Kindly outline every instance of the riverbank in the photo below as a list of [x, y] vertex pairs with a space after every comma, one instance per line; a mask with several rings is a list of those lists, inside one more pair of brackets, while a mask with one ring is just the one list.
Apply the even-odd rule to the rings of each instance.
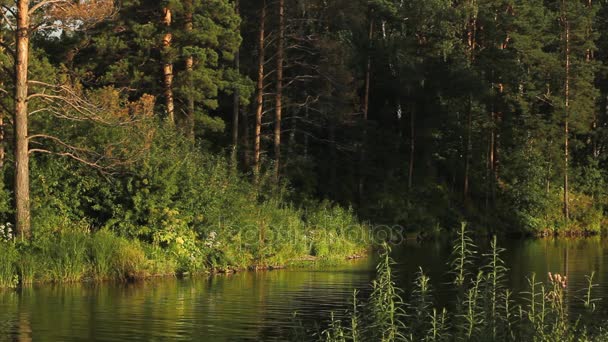
[[256, 175], [240, 172], [229, 158], [208, 151], [186, 139], [180, 134], [151, 123], [153, 137], [144, 154], [108, 174], [93, 169], [72, 160], [41, 157], [33, 164], [31, 234], [22, 237], [11, 224], [13, 220], [9, 191], [0, 185], [0, 208], [0, 233], [0, 287], [10, 287], [37, 282], [76, 282], [84, 280], [139, 279], [161, 275], [210, 273], [219, 270], [282, 267], [306, 255], [321, 260], [343, 260], [366, 249], [371, 245], [370, 228], [359, 221], [353, 209], [325, 200], [318, 200], [309, 195], [295, 192], [286, 180], [278, 182], [274, 175], [272, 165], [264, 164]]
[[[249, 270], [265, 270], [285, 268], [294, 265], [299, 267], [327, 263], [335, 263], [362, 256], [368, 250], [363, 241], [349, 241], [343, 236], [336, 235], [333, 241], [334, 248], [329, 248], [323, 255], [314, 255], [310, 253], [298, 254], [298, 249], [302, 245], [294, 245], [287, 248], [277, 249], [274, 255], [263, 255], [248, 259], [241, 258], [239, 263], [231, 263], [227, 256], [237, 252], [246, 253], [246, 246], [226, 245], [218, 243], [211, 244], [209, 239], [199, 241], [199, 249], [196, 254], [184, 255], [185, 247], [178, 241], [173, 245], [152, 244], [119, 236], [108, 230], [93, 232], [78, 230], [59, 232], [44, 238], [35, 238], [28, 242], [16, 240], [0, 242], [0, 288], [10, 288], [37, 283], [57, 283], [112, 280], [121, 281], [138, 280], [155, 277], [239, 272]], [[314, 251], [315, 240], [308, 245], [309, 251]], [[288, 246], [278, 241], [267, 241], [267, 243]]]

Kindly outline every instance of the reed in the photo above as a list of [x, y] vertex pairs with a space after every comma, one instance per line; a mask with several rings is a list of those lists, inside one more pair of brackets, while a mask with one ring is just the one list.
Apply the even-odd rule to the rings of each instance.
[[[341, 320], [332, 315], [327, 327], [320, 335], [324, 341], [542, 341], [607, 341], [608, 334], [601, 324], [594, 323], [592, 315], [573, 317], [569, 311], [567, 291], [570, 291], [567, 277], [549, 273], [546, 281], [540, 281], [534, 273], [528, 279], [528, 288], [518, 294], [506, 286], [507, 266], [501, 256], [505, 249], [499, 247], [496, 237], [491, 240], [490, 249], [480, 257], [481, 266], [476, 273], [472, 273], [477, 250], [463, 223], [454, 243], [449, 274], [453, 277], [452, 283], [457, 286], [453, 303], [446, 303], [446, 307], [436, 308], [430, 279], [420, 268], [406, 302], [402, 298], [403, 291], [394, 284], [395, 276], [389, 246], [383, 245], [377, 267], [377, 278], [372, 283], [372, 294], [363, 305], [355, 292], [353, 296], [353, 305], [346, 317], [350, 319], [350, 327], [344, 328]], [[593, 291], [596, 286], [593, 282], [594, 273], [587, 277], [587, 287], [582, 290], [582, 302], [590, 314], [596, 310], [597, 299], [593, 297]]]

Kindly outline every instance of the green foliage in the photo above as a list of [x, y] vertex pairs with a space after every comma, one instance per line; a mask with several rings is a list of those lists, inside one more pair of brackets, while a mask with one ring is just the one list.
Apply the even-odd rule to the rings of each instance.
[[10, 288], [18, 286], [18, 278], [17, 274], [16, 263], [19, 257], [16, 249], [14, 243], [10, 242], [0, 242], [0, 289], [5, 288]]
[[380, 256], [380, 261], [377, 266], [377, 278], [372, 283], [372, 293], [369, 302], [369, 311], [371, 315], [371, 320], [370, 325], [373, 329], [374, 336], [373, 340], [385, 342], [395, 341], [403, 339], [402, 333], [404, 325], [403, 320], [405, 312], [403, 307], [404, 303], [399, 293], [401, 291], [396, 286], [393, 279], [392, 266], [394, 262], [390, 256], [390, 248], [386, 243], [382, 246], [383, 250]]
[[[362, 253], [369, 245], [368, 228], [358, 222], [352, 209], [344, 209], [328, 201], [306, 200], [306, 209], [290, 201], [291, 189], [276, 186], [270, 176], [263, 176], [257, 185], [251, 183], [246, 176], [236, 172], [227, 159], [203, 150], [174, 130], [168, 130], [162, 125], [146, 124], [145, 128], [153, 138], [145, 150], [135, 158], [107, 173], [70, 159], [40, 157], [33, 160], [32, 175], [33, 239], [17, 247], [17, 261], [6, 264], [11, 274], [18, 275], [22, 285], [38, 281], [78, 281], [91, 278], [98, 280], [117, 279], [124, 280], [159, 275], [190, 274], [248, 268], [262, 268], [284, 266], [299, 260], [343, 260], [352, 255]], [[89, 136], [92, 141], [100, 141], [114, 137], [116, 132], [92, 127]], [[4, 242], [12, 242], [12, 225], [1, 226], [0, 236]], [[125, 149], [135, 149], [142, 141], [135, 139], [125, 144]], [[0, 217], [10, 213], [0, 210]]]
[[474, 263], [475, 250], [473, 249], [476, 247], [466, 228], [467, 224], [462, 221], [460, 230], [458, 232], [458, 236], [452, 250], [452, 254], [450, 263], [451, 269], [454, 273], [454, 284], [459, 287], [463, 286], [471, 275], [471, 269]]
[[[467, 279], [458, 295], [444, 304], [451, 309], [434, 307], [433, 296], [429, 286], [429, 278], [420, 270], [415, 280], [408, 301], [403, 302], [391, 280], [391, 260], [388, 249], [381, 250], [377, 279], [372, 282], [373, 291], [362, 313], [356, 304], [347, 317], [356, 322], [353, 329], [345, 329], [343, 322], [347, 320], [338, 320], [333, 315], [322, 335], [322, 341], [376, 341], [389, 340], [412, 341], [589, 341], [602, 341], [606, 334], [601, 325], [596, 324], [597, 317], [588, 315], [573, 319], [569, 315], [566, 299], [567, 277], [549, 273], [547, 282], [539, 282], [533, 274], [529, 279], [529, 286], [525, 291], [515, 294], [506, 287], [506, 266], [501, 256], [504, 250], [497, 245], [497, 240], [493, 237], [489, 252], [482, 254], [485, 264], [474, 277]], [[594, 311], [593, 276], [589, 276], [584, 299], [588, 309]], [[513, 306], [513, 296], [524, 297], [524, 305]], [[400, 319], [404, 311], [407, 318], [402, 325]], [[359, 317], [371, 317], [361, 325]], [[462, 242], [459, 237], [454, 242], [455, 246]]]
[[93, 234], [90, 240], [90, 258], [93, 270], [92, 272], [95, 278], [99, 280], [112, 279], [118, 279], [123, 280], [140, 278], [146, 275], [147, 261], [145, 253], [138, 243], [118, 236], [111, 232], [106, 230], [102, 230]]
[[88, 262], [88, 232], [84, 231], [81, 227], [76, 227], [35, 240], [33, 243], [35, 247], [43, 257], [38, 259], [39, 263], [40, 271], [44, 271], [41, 275], [43, 281], [60, 282], [74, 282], [81, 281], [88, 274], [90, 265]]

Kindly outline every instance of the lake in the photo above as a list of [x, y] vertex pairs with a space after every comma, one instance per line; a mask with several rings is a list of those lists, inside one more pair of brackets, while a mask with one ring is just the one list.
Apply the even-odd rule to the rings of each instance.
[[[252, 272], [187, 279], [155, 279], [129, 284], [104, 283], [97, 284], [42, 285], [15, 291], [0, 291], [0, 341], [158, 341], [167, 340], [230, 341], [289, 340], [295, 326], [301, 325], [314, 330], [315, 324], [330, 317], [331, 312], [342, 313], [348, 307], [354, 289], [362, 289], [362, 297], [369, 293], [369, 285], [374, 276], [374, 257], [337, 266], [317, 268], [300, 268], [272, 271]], [[604, 299], [599, 305], [605, 318], [604, 307], [608, 307], [608, 240], [597, 238], [573, 240], [504, 240], [502, 246], [508, 249], [504, 257], [510, 269], [508, 282], [513, 289], [525, 289], [528, 276], [535, 271], [539, 280], [545, 281], [549, 272], [566, 274], [569, 278], [568, 299], [574, 313], [581, 307], [578, 290], [586, 286], [585, 275], [596, 272], [595, 282], [600, 284], [595, 293]], [[408, 288], [420, 265], [432, 279], [440, 306], [450, 295], [449, 277], [445, 276], [450, 249], [449, 243], [438, 241], [421, 244], [411, 242], [395, 247], [393, 252], [400, 286]], [[489, 242], [479, 242], [480, 246], [486, 246]]]

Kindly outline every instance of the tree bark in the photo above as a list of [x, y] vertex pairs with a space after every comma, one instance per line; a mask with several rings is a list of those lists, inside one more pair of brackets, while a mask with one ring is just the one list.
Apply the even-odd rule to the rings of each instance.
[[[235, 88], [233, 96], [233, 107], [232, 130], [232, 144], [233, 154], [235, 158], [233, 158], [235, 161], [238, 152], [239, 130], [239, 124], [240, 102], [240, 93], [238, 88]], [[235, 59], [234, 64], [236, 72], [240, 72], [240, 47], [235, 54]], [[239, 14], [239, 0], [236, 0], [235, 7], [237, 15]]]
[[[308, 158], [309, 150], [309, 135], [305, 133], [304, 134], [304, 157], [307, 158]], [[309, 122], [309, 107], [308, 102], [305, 107], [305, 122]], [[607, 100], [608, 102], [608, 97]]]
[[[195, 130], [195, 104], [194, 97], [192, 93], [194, 90], [194, 78], [193, 74], [194, 70], [194, 56], [190, 55], [186, 59], [186, 68], [189, 93], [187, 100], [187, 106], [185, 122], [185, 131], [186, 135], [190, 140], [194, 141], [195, 137], [194, 128]], [[193, 17], [194, 7], [193, 0], [187, 0], [187, 5], [185, 21], [185, 28], [188, 33], [193, 32]]]
[[260, 172], [261, 152], [261, 136], [262, 120], [264, 101], [264, 80], [265, 74], [264, 70], [265, 58], [265, 32], [266, 10], [266, 1], [264, 0], [262, 4], [259, 27], [258, 50], [259, 48], [257, 91], [257, 96], [256, 101], [257, 105], [256, 110], [255, 135], [254, 154], [254, 171], [256, 180]]
[[14, 182], [15, 200], [15, 208], [16, 212], [15, 219], [17, 235], [24, 239], [28, 239], [31, 235], [30, 222], [30, 199], [29, 176], [28, 119], [28, 79], [29, 45], [29, 0], [18, 0], [17, 9], [16, 51], [15, 74], [14, 128], [15, 144], [15, 178]]
[[493, 106], [490, 116], [490, 122], [491, 126], [490, 133], [488, 156], [487, 175], [488, 189], [486, 195], [486, 209], [490, 208], [489, 207], [489, 200], [490, 198], [494, 199], [493, 195], [495, 186], [494, 174], [495, 152], [495, 144], [496, 136], [495, 125], [496, 119], [495, 109]]
[[363, 204], [364, 188], [365, 179], [363, 169], [366, 159], [367, 128], [367, 123], [369, 111], [370, 92], [371, 84], [371, 67], [372, 69], [371, 54], [372, 42], [374, 31], [374, 20], [372, 11], [370, 8], [369, 15], [368, 42], [368, 52], [365, 77], [365, 85], [363, 103], [363, 118], [364, 122], [363, 137], [361, 144], [359, 160], [358, 181], [358, 201], [360, 206]]
[[240, 138], [242, 146], [240, 150], [241, 158], [242, 156], [243, 167], [245, 170], [249, 170], [251, 166], [251, 162], [250, 157], [251, 157], [250, 144], [249, 119], [248, 114], [244, 111], [240, 111], [241, 119], [241, 125], [240, 123], [241, 131], [241, 136]]
[[466, 201], [469, 195], [469, 180], [470, 166], [472, 143], [472, 94], [469, 94], [468, 98], [467, 111], [467, 137], [464, 156], [465, 160], [464, 178], [463, 185], [463, 196]]
[[278, 184], [280, 177], [281, 155], [281, 132], [282, 110], [283, 80], [284, 50], [285, 23], [284, 0], [279, 0], [279, 32], [277, 52], [277, 76], [276, 93], [275, 116], [274, 139], [275, 169], [275, 180]]
[[410, 154], [409, 159], [408, 182], [408, 189], [412, 189], [413, 183], [414, 164], [415, 154], [415, 118], [416, 110], [417, 109], [413, 108], [410, 115]]
[[368, 50], [369, 48], [367, 59], [365, 79], [365, 84], [363, 104], [363, 111], [364, 119], [366, 122], [368, 118], [369, 106], [370, 94], [371, 72], [372, 63], [371, 62], [371, 51], [374, 28], [374, 19], [370, 10], [370, 15], [368, 33]]
[[164, 54], [163, 71], [164, 90], [165, 100], [167, 119], [171, 125], [175, 125], [175, 112], [173, 88], [173, 64], [168, 56], [170, 51], [173, 37], [171, 30], [172, 20], [172, 12], [170, 8], [166, 7], [163, 10], [163, 23], [166, 28], [166, 32], [163, 37], [162, 45]]
[[[5, 148], [4, 144], [5, 134], [4, 117], [6, 113], [4, 110], [0, 110], [0, 169], [4, 168], [5, 154]], [[0, 43], [4, 43], [4, 39], [3, 32], [0, 32]], [[0, 53], [4, 53], [5, 50], [4, 47], [0, 46]], [[0, 87], [4, 87], [4, 82], [0, 79]], [[0, 24], [4, 25], [4, 20], [0, 20]], [[0, 68], [4, 66], [0, 61]]]
[[336, 188], [337, 184], [337, 157], [336, 134], [336, 123], [334, 119], [330, 118], [329, 121], [329, 134], [330, 162], [328, 194], [333, 196], [338, 192]]
[[[472, 144], [472, 95], [470, 92], [469, 94], [467, 109], [467, 139], [464, 158], [465, 158], [465, 165], [463, 187], [463, 197], [465, 201], [469, 198], [469, 179]], [[468, 53], [469, 67], [472, 67], [475, 57], [476, 38], [477, 18], [476, 12], [467, 24], [467, 37]], [[475, 0], [471, 0], [472, 8], [475, 4]]]
[[570, 25], [568, 19], [564, 17], [565, 33], [565, 56], [566, 60], [565, 71], [566, 75], [565, 86], [565, 109], [564, 132], [564, 204], [563, 202], [564, 217], [567, 223], [569, 220], [569, 181], [568, 177], [569, 167], [569, 132], [570, 100], [570, 69], [571, 65], [570, 58]]

